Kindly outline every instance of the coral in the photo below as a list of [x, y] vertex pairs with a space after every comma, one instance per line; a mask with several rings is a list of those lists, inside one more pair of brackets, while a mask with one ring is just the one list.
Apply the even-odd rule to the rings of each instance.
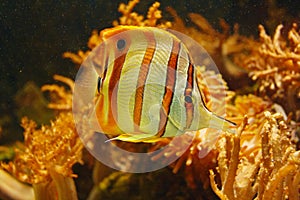
[[300, 37], [297, 26], [295, 23], [292, 28], [288, 33], [288, 40], [284, 40], [282, 32], [283, 25], [278, 25], [273, 38], [268, 35], [261, 24], [259, 27], [261, 43], [258, 52], [253, 53], [250, 58], [245, 60], [244, 67], [250, 71], [249, 75], [258, 85], [258, 90], [262, 96], [268, 96], [275, 101], [280, 103], [288, 112], [292, 111], [297, 116], [294, 118], [298, 119], [300, 110], [299, 111], [300, 87], [300, 53], [299, 49], [300, 45]]
[[139, 3], [139, 0], [132, 0], [128, 2], [128, 6], [123, 3], [120, 4], [118, 11], [123, 14], [119, 19], [119, 23], [118, 21], [114, 21], [113, 24], [114, 26], [123, 25], [145, 26], [159, 27], [162, 28], [168, 28], [172, 26], [171, 22], [160, 23], [159, 25], [158, 20], [162, 19], [161, 11], [158, 9], [161, 3], [157, 2], [153, 3], [151, 7], [149, 8], [146, 19], [144, 19], [144, 16], [140, 15], [137, 13], [132, 11], [136, 4]]
[[71, 113], [61, 113], [56, 120], [51, 123], [51, 126], [43, 126], [39, 129], [37, 129], [36, 124], [26, 118], [23, 118], [22, 125], [25, 130], [24, 133], [24, 149], [15, 149], [15, 157], [13, 161], [7, 164], [2, 163], [2, 167], [10, 172], [20, 180], [34, 185], [35, 186], [44, 183], [50, 183], [54, 181], [58, 189], [63, 186], [65, 192], [58, 192], [59, 194], [68, 196], [75, 192], [74, 191], [70, 194], [66, 194], [71, 191], [66, 189], [72, 187], [72, 177], [77, 177], [72, 171], [72, 166], [76, 163], [81, 161], [81, 156], [82, 144], [76, 133]]
[[218, 196], [222, 199], [298, 199], [300, 187], [300, 175], [299, 171], [300, 165], [300, 152], [295, 150], [295, 148], [290, 142], [290, 133], [284, 120], [282, 115], [278, 113], [271, 114], [268, 110], [264, 112], [265, 119], [261, 131], [260, 129], [261, 146], [257, 154], [252, 154], [248, 157], [244, 156], [241, 141], [242, 136], [246, 128], [248, 118], [246, 116], [243, 122], [239, 128], [237, 135], [225, 135], [218, 142], [218, 148], [220, 151], [218, 158], [218, 166], [217, 171], [220, 175], [221, 181], [221, 189], [219, 189], [214, 179], [215, 174], [214, 170], [210, 170], [210, 179], [212, 188]]
[[[209, 170], [216, 167], [217, 163], [217, 157], [220, 151], [225, 146], [217, 145], [214, 149], [214, 143], [219, 144], [221, 139], [226, 136], [213, 129], [209, 129], [205, 130], [194, 132], [195, 135], [193, 140], [189, 147], [183, 154], [171, 167], [173, 168], [173, 172], [176, 173], [182, 168], [183, 168], [189, 186], [193, 188], [198, 188], [200, 183], [204, 188], [208, 188], [209, 184], [208, 176]], [[240, 154], [249, 159], [259, 154], [261, 147], [261, 139], [259, 133], [263, 126], [265, 120], [264, 113], [266, 111], [274, 111], [274, 108], [271, 102], [265, 101], [259, 97], [252, 95], [247, 95], [243, 96], [236, 96], [233, 104], [229, 104], [229, 99], [227, 100], [226, 109], [227, 118], [235, 122], [239, 125], [243, 123], [245, 114], [247, 115], [248, 122], [246, 127], [243, 128], [243, 133], [239, 139], [241, 144], [241, 149]], [[174, 153], [180, 153], [180, 148], [185, 141], [189, 141], [190, 137], [186, 136], [187, 138], [182, 137], [178, 140], [174, 139], [170, 142], [173, 144], [174, 148], [172, 152], [165, 152], [166, 158]], [[211, 140], [214, 136], [216, 140]], [[219, 165], [223, 165], [220, 162]]]
[[45, 92], [45, 91], [49, 91], [50, 93], [51, 102], [48, 105], [48, 107], [52, 109], [59, 110], [71, 111], [72, 107], [72, 99], [74, 88], [74, 81], [68, 78], [58, 75], [54, 75], [54, 79], [58, 81], [60, 81], [66, 84], [70, 89], [71, 90], [64, 90], [66, 89], [62, 86], [56, 85], [58, 84], [46, 85], [42, 86], [41, 90]]
[[[68, 112], [60, 112], [54, 121], [52, 121], [50, 125], [44, 125], [38, 128], [35, 122], [30, 120], [25, 116], [22, 120], [22, 126], [24, 129], [24, 146], [15, 149], [15, 156], [13, 160], [7, 164], [5, 163], [1, 163], [1, 167], [8, 171], [14, 176], [23, 182], [26, 182], [32, 184], [34, 189], [36, 199], [43, 199], [48, 196], [56, 199], [54, 194], [57, 194], [57, 199], [77, 199], [75, 186], [73, 181], [73, 177], [77, 177], [72, 170], [72, 166], [76, 163], [82, 163], [82, 150], [83, 146], [76, 132], [71, 109], [72, 92], [66, 91], [64, 88], [57, 85], [47, 85], [42, 88], [56, 94], [56, 95], [52, 103], [48, 105], [52, 108], [61, 110], [65, 110]], [[55, 80], [60, 80], [69, 85], [72, 91], [74, 84], [73, 80], [60, 76], [55, 76]]]

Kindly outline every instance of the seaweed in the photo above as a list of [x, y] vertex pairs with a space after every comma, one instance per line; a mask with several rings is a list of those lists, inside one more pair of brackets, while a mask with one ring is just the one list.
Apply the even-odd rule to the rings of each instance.
[[[72, 172], [72, 166], [76, 163], [82, 163], [82, 150], [83, 146], [77, 134], [73, 120], [71, 109], [71, 101], [72, 95], [63, 88], [56, 85], [46, 85], [41, 89], [51, 91], [55, 97], [49, 105], [50, 108], [64, 110], [57, 115], [55, 120], [51, 121], [50, 125], [43, 125], [38, 128], [36, 123], [26, 117], [22, 118], [21, 124], [24, 129], [24, 145], [14, 149], [14, 156], [13, 160], [7, 163], [1, 163], [1, 167], [9, 172], [20, 181], [32, 184], [32, 187], [35, 195], [35, 199], [77, 199], [77, 194], [73, 178], [78, 176]], [[74, 83], [70, 79], [59, 76], [55, 76], [54, 78], [63, 81], [72, 88]], [[22, 198], [21, 196], [16, 198]]]

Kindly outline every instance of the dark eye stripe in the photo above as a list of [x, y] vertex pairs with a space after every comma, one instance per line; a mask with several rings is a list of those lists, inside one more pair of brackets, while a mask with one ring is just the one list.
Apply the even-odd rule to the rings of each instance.
[[99, 77], [98, 76], [97, 89], [98, 93], [100, 93], [101, 82], [101, 78]]

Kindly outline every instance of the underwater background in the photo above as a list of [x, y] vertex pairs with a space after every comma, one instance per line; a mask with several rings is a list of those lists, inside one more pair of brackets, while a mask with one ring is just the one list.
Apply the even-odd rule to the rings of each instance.
[[[58, 112], [47, 107], [51, 99], [51, 95], [42, 93], [40, 89], [43, 85], [57, 83], [53, 78], [56, 73], [74, 80], [78, 69], [70, 59], [63, 58], [64, 52], [75, 52], [79, 50], [88, 51], [87, 42], [93, 30], [100, 30], [112, 26], [113, 21], [118, 20], [123, 14], [117, 11], [120, 3], [129, 3], [121, 0], [113, 1], [88, 1], [0, 1], [0, 8], [0, 126], [0, 146], [8, 146], [24, 140], [23, 134], [24, 130], [20, 125], [23, 117], [25, 116], [34, 121], [39, 125], [50, 124], [50, 120], [54, 120]], [[236, 1], [229, 0], [219, 1], [190, 0], [186, 1], [176, 0], [177, 1], [165, 0], [160, 2], [159, 8], [162, 12], [163, 20], [173, 22], [174, 16], [166, 10], [169, 7], [173, 8], [186, 26], [193, 26], [189, 13], [197, 13], [204, 17], [216, 31], [221, 32], [220, 19], [224, 19], [230, 28], [237, 24], [239, 34], [255, 40], [259, 40], [259, 30], [258, 25], [263, 25], [268, 35], [273, 35], [278, 25], [283, 24], [283, 34], [287, 34], [293, 23], [300, 24], [300, 5], [298, 1], [269, 0], [259, 1], [240, 0]], [[86, 160], [85, 165], [75, 164], [73, 171], [79, 178], [75, 179], [78, 197], [80, 199], [86, 199], [93, 185], [92, 170], [91, 166], [95, 164]], [[197, 193], [187, 194], [189, 190], [179, 189], [183, 185], [187, 184], [182, 176], [186, 175], [178, 173], [173, 176], [178, 182], [174, 183], [173, 188], [163, 188], [167, 191], [178, 190], [178, 199], [194, 199]], [[163, 186], [174, 179], [167, 179], [174, 174], [164, 168], [163, 171], [159, 171], [145, 182], [156, 185], [156, 189], [160, 188], [160, 182], [152, 181], [166, 178], [167, 182], [161, 183]], [[141, 185], [134, 185], [143, 179], [140, 174], [130, 179], [129, 174], [122, 178], [129, 182], [124, 190], [136, 188], [143, 190]], [[155, 1], [141, 1], [134, 8], [135, 12], [144, 15]], [[246, 87], [238, 91], [242, 94], [252, 91], [256, 84], [247, 75], [242, 85]], [[230, 76], [225, 76], [229, 89], [238, 90], [240, 86], [238, 79], [230, 79]], [[219, 199], [215, 194], [208, 192], [207, 198], [202, 196], [196, 199]], [[8, 161], [13, 157], [3, 153], [1, 160]], [[300, 107], [287, 105], [288, 110], [299, 110]], [[110, 178], [118, 180], [121, 175], [116, 173]], [[103, 194], [103, 198], [109, 199], [109, 193]], [[121, 199], [123, 193], [119, 196], [110, 199]], [[176, 196], [169, 195], [170, 200]], [[234, 32], [232, 27], [229, 34]], [[158, 196], [164, 194], [154, 194]], [[112, 181], [108, 178], [107, 182]], [[132, 199], [140, 199], [136, 197]]]
[[[39, 88], [44, 84], [52, 82], [52, 78], [54, 74], [60, 74], [74, 79], [77, 71], [73, 64], [67, 59], [62, 59], [62, 54], [67, 51], [75, 52], [81, 49], [85, 50], [88, 36], [89, 37], [93, 29], [101, 30], [107, 27], [111, 27], [113, 21], [122, 15], [117, 11], [119, 4], [124, 1], [100, 1], [74, 1], [70, 2], [44, 1], [1, 1], [0, 12], [0, 36], [0, 57], [1, 73], [0, 85], [2, 93], [1, 97], [0, 114], [0, 124], [3, 130], [3, 137], [0, 141], [1, 144], [13, 141], [22, 137], [22, 131], [18, 125], [23, 114], [20, 110], [24, 109], [26, 101], [21, 103], [16, 94], [30, 82]], [[293, 22], [299, 21], [299, 12], [300, 4], [296, 1], [247, 1], [243, 0], [239, 1], [203, 1], [199, 0], [191, 1], [160, 1], [162, 10], [169, 6], [173, 7], [186, 23], [191, 23], [187, 15], [192, 12], [199, 13], [205, 17], [212, 25], [218, 28], [219, 19], [222, 18], [232, 26], [237, 22], [239, 25], [239, 33], [249, 36], [258, 37], [258, 25], [263, 24], [270, 33], [274, 32], [276, 26], [281, 23], [289, 25]], [[46, 115], [38, 108], [26, 113], [31, 118], [41, 123], [48, 122], [52, 115]], [[134, 9], [139, 13], [146, 13], [148, 8], [155, 1], [141, 1]], [[170, 19], [170, 14], [163, 11], [164, 19]], [[43, 104], [41, 101], [36, 103]]]

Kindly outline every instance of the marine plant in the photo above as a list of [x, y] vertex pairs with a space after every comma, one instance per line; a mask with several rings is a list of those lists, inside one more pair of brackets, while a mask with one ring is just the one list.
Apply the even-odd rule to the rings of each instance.
[[[72, 94], [70, 90], [66, 91], [63, 86], [55, 85], [47, 85], [43, 86], [42, 90], [52, 91], [52, 101], [49, 105], [50, 108], [63, 111], [58, 113], [55, 120], [51, 121], [50, 125], [44, 125], [38, 128], [34, 121], [30, 120], [25, 116], [22, 120], [21, 125], [24, 129], [24, 144], [14, 150], [15, 155], [12, 162], [6, 163], [1, 163], [1, 167], [9, 172], [20, 181], [32, 184], [35, 199], [77, 199], [77, 193], [73, 178], [78, 176], [72, 172], [72, 166], [76, 163], [82, 163], [82, 150], [83, 146], [76, 132], [71, 110]], [[58, 75], [53, 78], [64, 82], [72, 88], [73, 86], [73, 81]], [[22, 198], [20, 195], [15, 198]]]

